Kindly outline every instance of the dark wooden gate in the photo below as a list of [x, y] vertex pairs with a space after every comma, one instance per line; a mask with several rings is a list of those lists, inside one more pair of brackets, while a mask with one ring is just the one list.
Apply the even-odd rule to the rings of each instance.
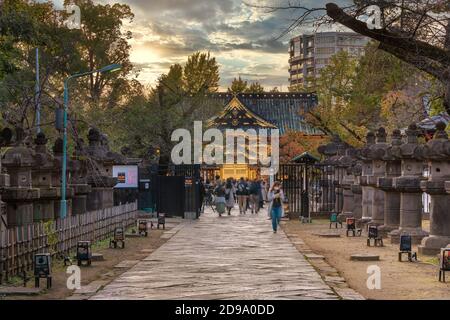
[[158, 213], [164, 213], [168, 216], [175, 216], [184, 217], [184, 177], [180, 176], [156, 176], [154, 180], [156, 184], [155, 188], [156, 194], [156, 209]]
[[171, 165], [163, 167], [156, 165], [152, 167], [151, 184], [151, 194], [154, 201], [154, 206], [158, 213], [164, 213], [170, 216], [178, 216], [186, 218], [198, 218], [200, 214], [200, 192], [199, 188], [200, 176], [200, 165]]

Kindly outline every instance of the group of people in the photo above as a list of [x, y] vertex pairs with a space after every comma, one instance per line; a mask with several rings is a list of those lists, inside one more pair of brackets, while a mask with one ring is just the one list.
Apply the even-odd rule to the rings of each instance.
[[216, 210], [220, 216], [226, 212], [231, 216], [231, 211], [237, 202], [240, 214], [246, 214], [248, 209], [253, 214], [257, 214], [264, 205], [268, 202], [268, 215], [272, 222], [273, 232], [276, 233], [279, 222], [283, 214], [283, 203], [285, 199], [281, 184], [277, 180], [269, 189], [267, 183], [263, 180], [254, 179], [252, 180], [241, 178], [237, 180], [230, 177], [224, 181], [217, 176], [213, 183], [207, 180], [204, 186], [205, 192], [208, 200], [214, 195], [214, 203]]

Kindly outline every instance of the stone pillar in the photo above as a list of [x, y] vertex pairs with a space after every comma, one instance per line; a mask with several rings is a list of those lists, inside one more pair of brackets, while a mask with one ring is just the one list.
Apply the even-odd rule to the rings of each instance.
[[369, 132], [366, 137], [366, 146], [361, 150], [362, 168], [362, 172], [360, 180], [360, 184], [362, 188], [362, 212], [361, 223], [368, 223], [372, 218], [373, 189], [373, 188], [369, 183], [369, 177], [373, 175], [372, 161], [369, 157], [370, 148], [375, 142], [375, 136], [373, 132]]
[[369, 225], [375, 225], [380, 226], [384, 224], [384, 191], [377, 187], [378, 177], [384, 177], [386, 173], [386, 163], [383, 159], [383, 155], [384, 156], [389, 145], [386, 142], [386, 132], [384, 128], [378, 128], [376, 135], [376, 143], [370, 147], [369, 158], [372, 159], [372, 169], [373, 167], [372, 175], [368, 177], [368, 184], [373, 187], [372, 210], [372, 216]]
[[424, 149], [424, 156], [428, 161], [429, 173], [428, 181], [422, 181], [421, 186], [422, 190], [430, 195], [431, 201], [430, 224], [430, 235], [423, 239], [419, 248], [419, 253], [427, 255], [434, 255], [440, 252], [440, 249], [446, 247], [450, 242], [450, 197], [446, 192], [445, 181], [450, 179], [450, 142], [445, 131], [446, 123], [441, 122], [436, 125], [436, 131], [433, 139], [428, 142]]
[[[1, 231], [5, 230], [7, 226], [6, 223], [7, 219], [6, 208], [6, 204], [0, 200], [0, 231]], [[10, 187], [10, 178], [8, 174], [2, 171], [1, 162], [0, 160], [0, 190], [2, 191], [9, 187]], [[0, 136], [0, 146], [2, 147], [7, 145], [10, 141], [12, 134], [11, 130], [8, 128], [4, 128]]]
[[341, 186], [343, 190], [343, 203], [341, 212], [339, 216], [340, 221], [345, 221], [345, 219], [352, 216], [354, 217], [354, 213], [356, 205], [355, 200], [355, 196], [352, 189], [355, 179], [353, 168], [356, 162], [356, 158], [354, 158], [355, 152], [354, 148], [348, 148], [345, 152], [345, 156], [341, 157], [339, 161], [344, 175], [341, 182]]
[[60, 196], [60, 190], [52, 186], [52, 174], [54, 170], [54, 158], [48, 151], [46, 145], [48, 140], [43, 132], [39, 133], [34, 141], [35, 145], [35, 154], [34, 156], [35, 160], [32, 172], [32, 178], [33, 186], [40, 188], [40, 199], [34, 202], [34, 222], [53, 220], [55, 218], [54, 203]]
[[23, 130], [17, 127], [16, 132], [16, 140], [12, 147], [5, 152], [2, 158], [2, 164], [7, 170], [10, 176], [10, 186], [3, 190], [2, 199], [6, 204], [7, 223], [9, 227], [20, 226], [33, 223], [33, 201], [39, 198], [39, 189], [32, 187], [32, 182], [31, 169], [34, 163], [32, 150], [26, 147], [23, 142]]
[[378, 188], [384, 191], [384, 224], [379, 229], [380, 235], [385, 236], [390, 232], [399, 228], [400, 218], [400, 194], [393, 186], [393, 179], [401, 175], [401, 161], [394, 156], [392, 152], [392, 147], [396, 148], [402, 144], [401, 134], [399, 130], [393, 130], [392, 137], [391, 146], [389, 146], [383, 158], [386, 162], [386, 173], [385, 177], [379, 177], [377, 184]]
[[390, 233], [392, 243], [399, 243], [400, 235], [404, 233], [411, 235], [413, 243], [420, 243], [423, 238], [429, 234], [422, 229], [422, 191], [420, 187], [420, 183], [423, 177], [423, 148], [418, 143], [418, 136], [419, 132], [415, 124], [411, 124], [406, 131], [407, 138], [407, 142], [401, 145], [397, 148], [393, 150], [396, 156], [400, 158], [402, 162], [401, 166], [402, 168], [401, 176], [393, 179], [393, 185], [395, 189], [401, 193], [400, 200], [400, 224], [399, 229], [395, 230]]
[[362, 189], [360, 184], [360, 180], [362, 171], [362, 166], [360, 162], [358, 161], [352, 169], [353, 177], [354, 175], [353, 184], [352, 183], [351, 188], [353, 195], [354, 205], [353, 212], [353, 216], [357, 221], [361, 221], [362, 215]]
[[344, 200], [344, 177], [346, 174], [346, 168], [347, 164], [344, 163], [345, 159], [344, 159], [348, 146], [342, 143], [338, 144], [338, 152], [333, 162], [334, 168], [333, 183], [335, 187], [334, 191], [335, 193], [335, 200], [334, 211], [337, 213], [341, 213], [343, 208]]
[[88, 161], [83, 156], [83, 141], [80, 139], [75, 149], [72, 160], [71, 173], [70, 182], [70, 187], [74, 189], [74, 195], [72, 201], [72, 214], [75, 215], [83, 214], [88, 211], [87, 206], [87, 201], [88, 195], [92, 190], [91, 186], [87, 184], [88, 178]]
[[117, 183], [117, 178], [114, 179], [112, 169], [114, 164], [125, 162], [125, 157], [122, 156], [109, 150], [108, 142], [106, 136], [102, 134], [95, 128], [90, 128], [88, 134], [89, 145], [84, 150], [90, 160], [91, 167], [88, 173], [87, 183], [91, 186], [92, 190], [87, 197], [87, 210], [90, 211], [114, 206], [114, 192], [113, 188]]

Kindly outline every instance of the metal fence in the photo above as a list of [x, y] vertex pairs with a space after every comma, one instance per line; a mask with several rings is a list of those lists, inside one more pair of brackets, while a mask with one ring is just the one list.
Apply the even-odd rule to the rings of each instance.
[[127, 228], [135, 224], [137, 206], [137, 202], [122, 205], [89, 212], [82, 214], [52, 221], [45, 223], [37, 223], [11, 228], [0, 232], [0, 284], [5, 280], [12, 276], [20, 274], [33, 268], [33, 258], [36, 253], [50, 252], [54, 256], [67, 256], [75, 249], [78, 241], [83, 240], [89, 240], [93, 242], [104, 240], [112, 236], [116, 227], [123, 227]]
[[275, 179], [283, 182], [283, 189], [287, 198], [287, 211], [294, 216], [298, 216], [308, 217], [309, 215], [316, 216], [333, 212], [339, 212], [342, 208], [343, 203], [342, 188], [342, 182], [344, 174], [344, 169], [339, 167], [320, 163], [312, 164], [296, 164], [281, 164]]

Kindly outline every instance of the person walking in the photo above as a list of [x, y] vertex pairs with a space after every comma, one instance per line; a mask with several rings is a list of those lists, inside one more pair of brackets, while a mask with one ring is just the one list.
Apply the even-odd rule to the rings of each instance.
[[261, 183], [261, 189], [262, 197], [262, 201], [266, 202], [268, 201], [267, 196], [267, 186], [265, 181], [263, 180]]
[[273, 232], [276, 233], [283, 211], [283, 202], [285, 198], [284, 193], [282, 189], [280, 181], [276, 181], [273, 185], [268, 194], [268, 200], [270, 201], [269, 206], [269, 211], [271, 215], [272, 224]]
[[204, 211], [204, 201], [206, 193], [206, 189], [204, 184], [202, 180], [201, 178], [199, 181], [199, 198], [200, 210], [202, 214]]
[[225, 187], [222, 183], [218, 183], [215, 188], [214, 192], [215, 196], [215, 201], [216, 209], [220, 217], [225, 211], [225, 202], [226, 204], [225, 195]]
[[247, 207], [248, 189], [247, 183], [245, 181], [243, 177], [242, 176], [237, 184], [236, 196], [237, 194], [239, 210], [240, 214], [244, 213], [245, 215]]
[[264, 181], [260, 180], [258, 181], [259, 187], [259, 209], [264, 208], [264, 202], [265, 204], [264, 198], [265, 192], [263, 182]]
[[259, 209], [259, 201], [260, 185], [256, 179], [252, 181], [250, 187], [250, 197], [249, 195], [250, 201], [250, 205], [251, 213], [258, 213]]
[[216, 175], [215, 177], [214, 184], [215, 188], [220, 185], [222, 185], [222, 181], [219, 175]]
[[237, 188], [237, 183], [236, 179], [232, 178], [232, 182], [234, 191], [234, 199], [236, 204], [238, 203], [237, 198], [236, 192]]
[[225, 188], [225, 205], [229, 216], [230, 214], [231, 216], [231, 211], [234, 206], [235, 200], [234, 194], [235, 192], [231, 177], [229, 178], [226, 183]]

